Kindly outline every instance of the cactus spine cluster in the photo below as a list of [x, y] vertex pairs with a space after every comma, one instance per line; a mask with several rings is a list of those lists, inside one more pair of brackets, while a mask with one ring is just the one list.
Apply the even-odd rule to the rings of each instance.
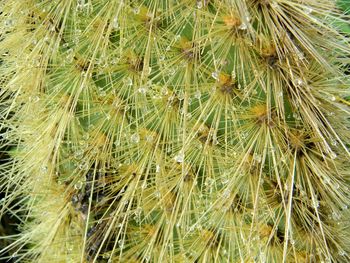
[[349, 94], [349, 80], [344, 73], [350, 54], [349, 41], [337, 27], [343, 18], [334, 0], [28, 0], [7, 0], [0, 3], [0, 38], [1, 128], [6, 131], [1, 142], [9, 147], [10, 160], [1, 165], [0, 187], [5, 196], [1, 201], [1, 214], [9, 214], [19, 219], [18, 233], [8, 237], [9, 245], [1, 251], [15, 262], [321, 262], [350, 262], [350, 201], [349, 104], [346, 99]]

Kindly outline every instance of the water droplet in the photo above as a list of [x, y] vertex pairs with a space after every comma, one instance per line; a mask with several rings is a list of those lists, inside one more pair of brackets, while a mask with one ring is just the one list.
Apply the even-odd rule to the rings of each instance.
[[140, 8], [139, 7], [135, 7], [134, 9], [133, 7], [133, 13], [135, 14], [139, 14], [140, 12]]
[[42, 166], [41, 169], [42, 172], [45, 173], [48, 171], [48, 167], [46, 166]]
[[140, 216], [142, 212], [142, 208], [140, 207], [138, 207], [136, 208], [134, 213], [136, 214], [134, 215]]
[[144, 69], [144, 73], [147, 75], [151, 73], [152, 69], [152, 67], [148, 66], [149, 67], [145, 66]]
[[236, 74], [235, 70], [232, 70], [231, 75], [231, 77], [234, 81], [236, 78]]
[[231, 191], [228, 189], [226, 189], [223, 193], [222, 197], [223, 196], [225, 198], [226, 198], [230, 197]]
[[256, 162], [260, 163], [262, 160], [262, 158], [260, 154], [254, 153], [253, 158]]
[[158, 163], [156, 166], [156, 173], [159, 173], [160, 171], [160, 165]]
[[129, 77], [128, 77], [124, 79], [124, 84], [129, 85], [127, 86], [132, 86], [133, 84], [133, 80]]
[[178, 155], [176, 155], [174, 159], [175, 159], [176, 162], [181, 163], [184, 161], [184, 157], [185, 157], [183, 152], [179, 152]]
[[68, 244], [67, 247], [68, 252], [69, 251], [73, 251], [74, 247], [74, 245], [72, 244]]
[[81, 159], [83, 155], [84, 152], [82, 150], [78, 150], [74, 153], [74, 157], [77, 159]]
[[176, 73], [175, 69], [174, 68], [170, 68], [169, 70], [168, 68], [168, 74], [172, 76]]
[[330, 152], [329, 155], [332, 160], [336, 159], [337, 158], [337, 154], [334, 152]]
[[138, 90], [138, 92], [142, 94], [146, 94], [147, 90], [148, 89], [144, 87], [140, 87]]
[[39, 101], [40, 101], [40, 97], [38, 96], [34, 96], [32, 99], [33, 102], [36, 103]]
[[277, 8], [278, 7], [278, 3], [277, 2], [273, 2], [269, 5], [273, 8]]
[[227, 179], [222, 179], [222, 184], [226, 185], [227, 183], [228, 185], [229, 180]]
[[304, 9], [305, 14], [309, 15], [310, 14], [313, 12], [313, 8], [308, 6], [305, 6]]
[[74, 187], [76, 190], [80, 190], [82, 188], [83, 184], [83, 182], [82, 181], [78, 181], [74, 186]]
[[87, 163], [84, 162], [80, 164], [79, 167], [80, 170], [88, 170], [89, 167]]
[[177, 97], [180, 101], [184, 99], [185, 98], [185, 94], [182, 90], [178, 92]]
[[113, 20], [112, 25], [114, 29], [118, 29], [119, 27], [118, 19], [116, 16]]
[[137, 133], [133, 133], [135, 134], [132, 134], [130, 138], [131, 142], [135, 143], [139, 143], [140, 141], [140, 137]]
[[201, 0], [199, 1], [197, 1], [196, 5], [198, 9], [201, 9], [203, 6], [203, 4]]
[[145, 140], [149, 143], [153, 142], [153, 136], [151, 135], [146, 135], [145, 138]]
[[238, 28], [240, 30], [246, 30], [247, 28], [247, 27], [246, 23], [242, 23]]
[[219, 73], [216, 71], [211, 73], [212, 78], [216, 79], [214, 80], [219, 80]]
[[304, 82], [302, 79], [298, 78], [296, 78], [295, 81], [296, 85], [300, 87], [301, 86], [305, 83]]
[[161, 193], [158, 191], [155, 192], [155, 197], [158, 198], [162, 197], [161, 196]]
[[300, 60], [304, 60], [305, 59], [305, 55], [303, 51], [299, 50], [297, 50], [296, 53], [298, 57]]
[[332, 212], [332, 218], [335, 220], [339, 220], [341, 217], [338, 213], [334, 212]]
[[6, 19], [4, 22], [5, 27], [12, 27], [14, 25], [14, 21], [11, 19]]
[[194, 95], [194, 96], [196, 99], [200, 99], [201, 97], [201, 92], [198, 90], [197, 90]]
[[162, 96], [166, 96], [168, 93], [168, 89], [166, 87], [162, 87], [160, 92]]
[[118, 241], [118, 245], [122, 250], [124, 247], [124, 242], [121, 240]]

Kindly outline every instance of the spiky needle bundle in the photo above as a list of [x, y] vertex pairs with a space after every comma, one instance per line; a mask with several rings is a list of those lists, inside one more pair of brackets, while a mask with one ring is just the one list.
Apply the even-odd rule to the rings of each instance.
[[7, 237], [12, 243], [1, 252], [8, 251], [16, 262], [346, 262], [350, 261], [349, 180], [350, 176], [349, 129], [349, 103], [344, 99], [349, 93], [349, 81], [344, 74], [344, 65], [349, 62], [350, 47], [348, 39], [337, 28], [343, 17], [332, 0], [13, 0], [0, 2], [1, 106], [1, 128], [6, 129], [1, 143], [11, 146], [11, 160], [1, 166], [1, 189], [6, 195], [2, 202], [1, 213], [9, 213], [20, 219], [19, 234]]

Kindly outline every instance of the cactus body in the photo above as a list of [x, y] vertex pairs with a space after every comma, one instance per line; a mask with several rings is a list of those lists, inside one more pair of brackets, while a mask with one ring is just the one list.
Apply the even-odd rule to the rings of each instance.
[[9, 151], [12, 160], [1, 165], [1, 189], [6, 194], [2, 201], [1, 212], [16, 215], [20, 220], [19, 233], [7, 239], [12, 241], [2, 252], [7, 252], [15, 262], [344, 262], [350, 262], [349, 181], [350, 177], [349, 128], [349, 80], [345, 75], [345, 65], [349, 62], [350, 46], [339, 25], [343, 19], [333, 0], [111, 0], [32, 0], [20, 1], [8, 0], [0, 4], [1, 41], [1, 127], [7, 129], [2, 142], [12, 147]]

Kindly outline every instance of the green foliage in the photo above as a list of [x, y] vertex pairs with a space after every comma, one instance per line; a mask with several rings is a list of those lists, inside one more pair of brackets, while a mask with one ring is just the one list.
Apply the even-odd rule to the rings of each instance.
[[349, 93], [349, 78], [344, 74], [350, 53], [349, 39], [344, 34], [348, 29], [345, 16], [333, 0], [98, 0], [8, 0], [0, 3], [0, 39], [1, 128], [6, 128], [3, 141], [10, 145], [11, 161], [0, 165], [0, 188], [6, 194], [1, 204], [1, 214], [9, 213], [19, 217], [18, 234], [4, 237], [12, 242], [0, 252], [13, 251], [12, 259], [21, 262], [350, 262], [350, 200], [349, 103], [345, 100]]

